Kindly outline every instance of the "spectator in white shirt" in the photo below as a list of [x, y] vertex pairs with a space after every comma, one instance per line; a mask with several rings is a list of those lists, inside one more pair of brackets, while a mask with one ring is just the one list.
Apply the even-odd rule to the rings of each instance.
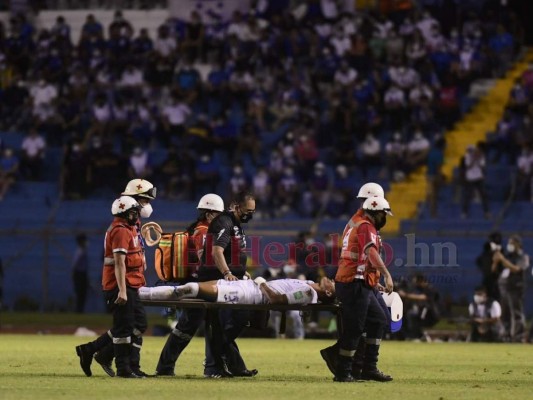
[[409, 100], [412, 106], [419, 105], [422, 98], [424, 97], [431, 102], [433, 100], [434, 96], [432, 89], [428, 85], [420, 82], [410, 90], [409, 95]]
[[337, 19], [339, 15], [338, 5], [336, 0], [320, 0], [320, 3], [322, 14], [326, 20], [328, 20], [333, 21]]
[[93, 106], [93, 116], [98, 123], [104, 124], [112, 120], [112, 108], [105, 95], [102, 94], [97, 97]]
[[371, 133], [367, 133], [364, 141], [360, 144], [361, 160], [361, 166], [362, 172], [365, 177], [368, 175], [368, 167], [376, 166], [380, 166], [382, 164], [381, 157], [381, 144], [379, 140]]
[[36, 86], [33, 87], [30, 91], [30, 96], [32, 100], [33, 107], [33, 111], [34, 115], [38, 115], [46, 110], [54, 107], [54, 102], [57, 98], [58, 92], [55, 86], [49, 83], [45, 80], [41, 79]]
[[314, 24], [313, 28], [320, 38], [327, 38], [331, 36], [333, 29], [332, 24], [324, 20], [320, 19]]
[[393, 129], [397, 129], [402, 126], [403, 122], [406, 118], [405, 114], [406, 108], [406, 102], [405, 95], [404, 91], [399, 88], [394, 82], [389, 89], [384, 93], [384, 97], [383, 101], [386, 112], [386, 116], [389, 126]]
[[158, 28], [158, 36], [154, 44], [154, 49], [157, 54], [162, 57], [167, 58], [171, 57], [177, 48], [177, 44], [176, 39], [171, 36], [168, 26], [163, 25]]
[[388, 141], [385, 146], [386, 164], [388, 175], [391, 180], [396, 182], [401, 181], [405, 178], [405, 168], [406, 146], [402, 139], [402, 134], [399, 132], [395, 132], [393, 135], [392, 140]]
[[343, 60], [340, 65], [340, 68], [336, 72], [334, 76], [334, 80], [339, 86], [344, 87], [350, 86], [356, 81], [358, 74], [356, 70], [350, 66], [346, 60]]
[[122, 74], [119, 83], [118, 81], [118, 86], [124, 88], [138, 89], [143, 83], [143, 74], [141, 70], [132, 64], [128, 64]]
[[414, 133], [413, 137], [407, 145], [406, 154], [406, 161], [408, 164], [410, 171], [424, 164], [430, 149], [430, 143], [428, 139], [423, 135], [422, 131], [418, 130]]
[[420, 31], [425, 40], [426, 39], [430, 36], [431, 36], [431, 31], [434, 26], [439, 26], [439, 25], [438, 21], [434, 18], [432, 17], [430, 13], [426, 11], [422, 14], [421, 18], [417, 21], [416, 26]]
[[337, 26], [342, 28], [345, 34], [349, 37], [350, 37], [357, 34], [358, 32], [358, 25], [355, 17], [352, 13], [346, 12], [344, 12], [342, 18], [338, 21]]
[[388, 20], [384, 14], [380, 14], [377, 19], [374, 23], [374, 33], [376, 37], [381, 39], [385, 39], [389, 37], [390, 33], [394, 28], [394, 23], [393, 25], [392, 21]]
[[172, 137], [181, 138], [185, 131], [185, 125], [192, 112], [189, 107], [178, 94], [173, 94], [169, 104], [162, 109], [161, 114], [161, 122], [164, 130], [162, 139], [165, 144], [170, 143]]
[[419, 82], [419, 76], [417, 72], [413, 68], [407, 67], [405, 65], [401, 65], [397, 67], [391, 67], [389, 70], [389, 74], [391, 81], [395, 83], [400, 89], [408, 90]]
[[532, 201], [531, 185], [531, 181], [533, 176], [533, 152], [530, 145], [528, 145], [523, 148], [521, 154], [517, 160], [517, 165], [518, 169], [516, 191], [516, 199], [519, 200]]
[[392, 84], [388, 90], [384, 94], [384, 104], [387, 109], [391, 108], [404, 107], [406, 104], [405, 95], [404, 91], [395, 84]]
[[476, 287], [472, 303], [470, 303], [468, 308], [469, 312], [471, 328], [471, 333], [469, 339], [470, 342], [497, 342], [501, 341], [501, 333], [502, 329], [501, 320], [501, 316], [502, 312], [500, 303], [494, 299], [488, 298], [487, 291], [484, 287]]
[[151, 179], [152, 171], [149, 155], [147, 150], [137, 146], [135, 146], [129, 158], [128, 174], [130, 178], [134, 178]]
[[399, 28], [399, 34], [403, 37], [407, 39], [408, 38], [412, 35], [414, 34], [416, 28], [411, 19], [412, 18], [406, 17], [403, 21]]
[[429, 52], [435, 52], [444, 49], [446, 45], [446, 39], [442, 34], [438, 25], [434, 25], [430, 31], [429, 36], [426, 36], [425, 39]]
[[237, 10], [233, 12], [232, 21], [229, 25], [226, 32], [228, 36], [233, 35], [237, 37], [241, 41], [246, 41], [250, 34], [248, 24], [244, 20], [240, 11]]
[[330, 40], [330, 44], [334, 47], [335, 53], [338, 57], [343, 57], [346, 52], [351, 48], [351, 41], [349, 37], [345, 34], [342, 28], [337, 28], [334, 36]]
[[490, 217], [487, 198], [484, 186], [485, 182], [485, 169], [486, 163], [484, 154], [479, 143], [477, 146], [469, 146], [464, 157], [464, 170], [463, 191], [462, 212], [461, 217], [465, 219], [468, 215], [470, 203], [474, 195], [474, 190], [478, 193], [481, 201], [483, 210], [486, 218]]
[[39, 180], [41, 176], [41, 170], [42, 172], [46, 146], [46, 140], [37, 132], [36, 128], [32, 127], [27, 135], [24, 139], [21, 145], [22, 152], [20, 165], [21, 172], [24, 177], [30, 180]]

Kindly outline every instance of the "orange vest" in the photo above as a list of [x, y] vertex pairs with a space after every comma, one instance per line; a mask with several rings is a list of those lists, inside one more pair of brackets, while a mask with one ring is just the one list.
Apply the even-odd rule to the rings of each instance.
[[114, 252], [126, 253], [125, 263], [126, 267], [126, 271], [125, 275], [126, 285], [133, 288], [138, 288], [146, 284], [144, 275], [145, 261], [143, 249], [139, 237], [136, 226], [129, 226], [122, 218], [115, 218], [112, 223], [106, 231], [104, 253], [104, 263], [102, 279], [103, 290], [111, 290], [118, 286], [115, 274], [115, 269]]
[[[364, 215], [364, 213], [360, 208], [352, 217], [346, 226], [343, 233], [343, 240], [337, 273], [335, 279], [336, 281], [346, 283], [353, 282], [356, 278], [360, 279], [364, 279], [367, 284], [372, 287], [376, 286], [379, 281], [380, 275], [379, 271], [372, 267], [365, 252], [370, 246], [374, 245], [379, 253], [381, 245], [381, 241], [374, 227]], [[366, 225], [367, 234], [363, 233], [361, 228]]]
[[205, 240], [205, 236], [207, 235], [208, 225], [208, 223], [204, 221], [200, 222], [196, 226], [190, 239], [194, 248], [196, 252], [203, 249]]

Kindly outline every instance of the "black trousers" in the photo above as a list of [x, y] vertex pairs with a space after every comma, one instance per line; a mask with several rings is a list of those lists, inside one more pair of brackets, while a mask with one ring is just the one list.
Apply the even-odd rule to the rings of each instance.
[[382, 295], [379, 290], [375, 289], [373, 289], [374, 294], [385, 316], [386, 320], [386, 322], [383, 334], [390, 332], [391, 324], [391, 315], [389, 310]]
[[237, 310], [224, 309], [222, 310], [214, 311], [211, 318], [218, 318], [218, 321], [212, 321], [213, 337], [206, 331], [206, 360], [204, 374], [208, 375], [220, 373], [220, 368], [219, 357], [223, 358], [232, 373], [238, 373], [246, 369], [246, 365], [240, 354], [239, 349], [235, 340], [249, 323], [250, 318], [250, 314], [249, 310]]
[[136, 288], [127, 287], [127, 296], [128, 298], [126, 304], [120, 305], [114, 304], [119, 292], [118, 287], [108, 291], [104, 291], [104, 294], [108, 310], [113, 314], [113, 325], [111, 332], [114, 338], [128, 338], [132, 336], [135, 328], [143, 333], [147, 330], [147, 321], [145, 309], [141, 302]]
[[342, 329], [339, 336], [339, 344], [341, 349], [346, 350], [355, 351], [362, 333], [366, 332], [368, 338], [383, 338], [388, 320], [385, 312], [378, 299], [374, 290], [366, 285], [363, 280], [358, 280], [348, 283], [335, 282], [337, 297], [342, 304], [341, 318], [342, 322]]

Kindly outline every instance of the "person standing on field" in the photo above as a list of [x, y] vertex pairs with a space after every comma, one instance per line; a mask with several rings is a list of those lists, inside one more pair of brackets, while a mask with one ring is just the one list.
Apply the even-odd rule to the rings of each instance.
[[[176, 326], [171, 332], [161, 352], [156, 369], [156, 376], [175, 376], [174, 369], [179, 356], [191, 341], [205, 317], [205, 310], [198, 308], [186, 308], [182, 310]], [[189, 233], [188, 242], [189, 249], [194, 250], [191, 254], [197, 255], [196, 264], [202, 257], [204, 245], [209, 225], [215, 217], [224, 211], [224, 203], [221, 197], [212, 193], [203, 196], [200, 200], [197, 207], [198, 211], [198, 217], [185, 231]], [[179, 282], [182, 285], [188, 282], [197, 282], [197, 274]]]
[[[145, 311], [138, 294], [138, 289], [146, 284], [144, 275], [145, 265], [145, 260], [142, 247], [137, 232], [136, 226], [142, 206], [132, 197], [122, 196], [113, 202], [111, 211], [114, 218], [105, 235], [104, 260], [102, 284], [108, 310], [113, 314], [113, 325], [111, 332], [117, 370], [116, 375], [125, 378], [144, 378], [132, 370], [130, 364], [130, 357], [132, 353], [132, 338], [135, 328], [140, 327], [146, 329], [147, 323]], [[89, 358], [91, 362], [94, 351], [93, 343], [89, 343], [76, 348], [83, 369], [87, 376], [91, 376]], [[88, 371], [84, 367], [88, 367]]]
[[[343, 241], [335, 283], [337, 298], [343, 305], [341, 314], [342, 326], [338, 342], [338, 360], [336, 364], [334, 382], [352, 382], [356, 380], [352, 374], [354, 356], [363, 332], [367, 333], [363, 367], [360, 379], [382, 381], [389, 381], [393, 378], [377, 370], [377, 365], [380, 343], [385, 331], [388, 319], [373, 290], [380, 287], [388, 293], [393, 292], [393, 283], [392, 278], [380, 256], [381, 244], [379, 240], [377, 231], [385, 226], [387, 215], [392, 215], [389, 203], [382, 197], [373, 196], [366, 199], [362, 207], [362, 216], [355, 214], [350, 220], [343, 231]], [[381, 287], [379, 281], [382, 274], [384, 277], [385, 287]]]

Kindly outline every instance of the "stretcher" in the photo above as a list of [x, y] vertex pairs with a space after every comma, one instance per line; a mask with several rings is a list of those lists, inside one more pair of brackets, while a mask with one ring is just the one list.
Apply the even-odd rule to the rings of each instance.
[[341, 307], [339, 303], [331, 304], [321, 304], [323, 303], [305, 305], [295, 304], [257, 304], [253, 305], [249, 304], [235, 304], [210, 302], [198, 299], [184, 299], [180, 300], [142, 300], [142, 305], [150, 307], [167, 307], [179, 309], [190, 308], [198, 308], [206, 310], [206, 326], [211, 326], [214, 322], [212, 317], [218, 310], [225, 309], [243, 309], [253, 311], [277, 311], [281, 312], [280, 330], [280, 335], [286, 332], [286, 312], [292, 310], [297, 310], [303, 313], [310, 312], [323, 311], [332, 312], [336, 317], [338, 327], [340, 327], [340, 313]]

